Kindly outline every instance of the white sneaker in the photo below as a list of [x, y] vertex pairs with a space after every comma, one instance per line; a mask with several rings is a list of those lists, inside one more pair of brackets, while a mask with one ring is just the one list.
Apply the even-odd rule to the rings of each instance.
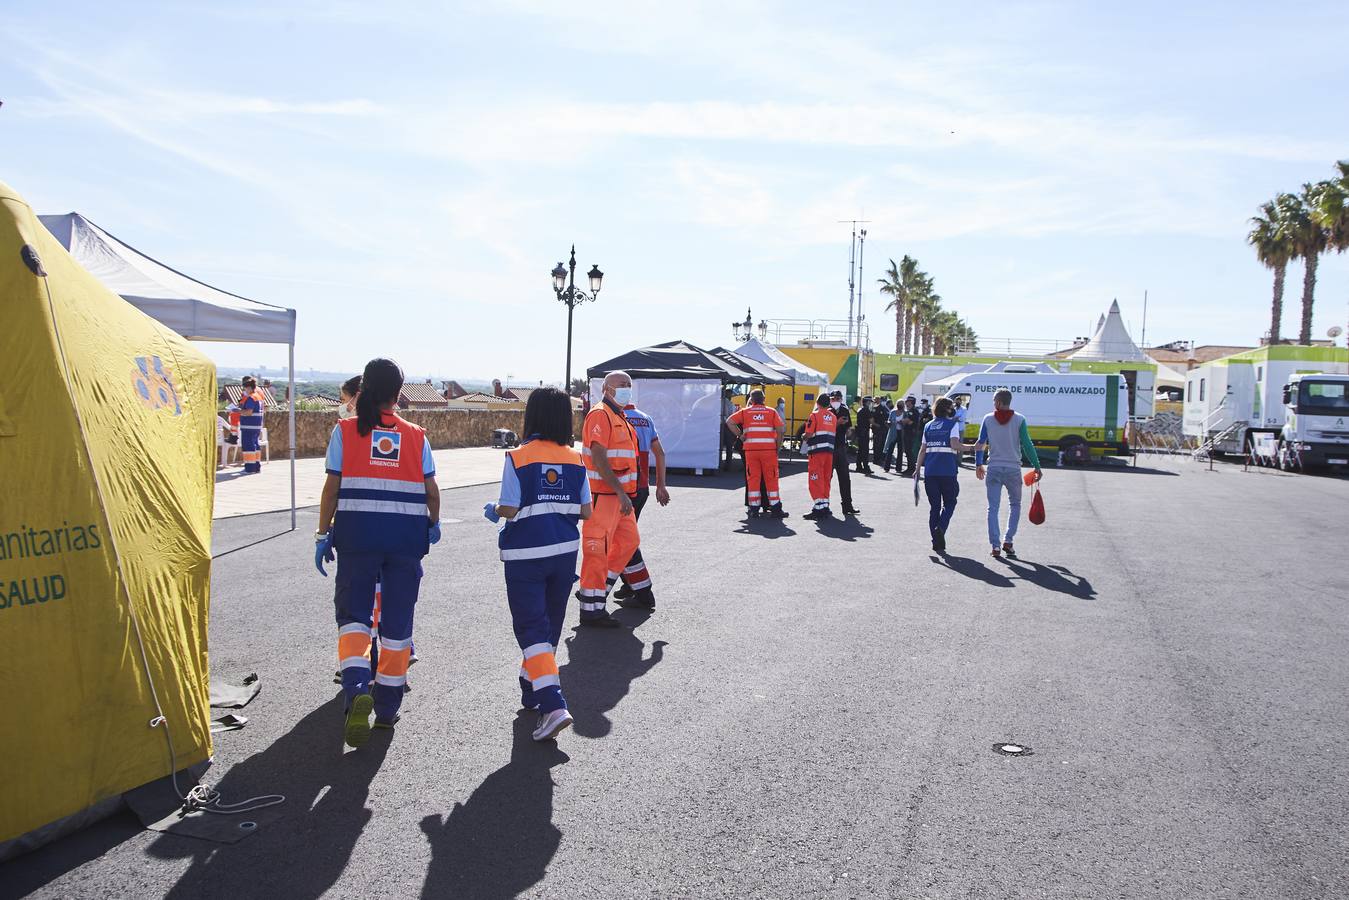
[[533, 740], [539, 742], [554, 739], [558, 733], [570, 726], [574, 719], [566, 708], [562, 708], [541, 715], [533, 732]]

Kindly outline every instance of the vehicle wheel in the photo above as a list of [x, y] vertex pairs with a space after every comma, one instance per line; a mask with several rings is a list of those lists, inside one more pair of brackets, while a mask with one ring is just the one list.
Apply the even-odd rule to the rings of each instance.
[[1089, 446], [1083, 437], [1070, 435], [1061, 439], [1059, 445], [1061, 458], [1065, 467], [1075, 464], [1084, 465], [1090, 461], [1090, 451]]

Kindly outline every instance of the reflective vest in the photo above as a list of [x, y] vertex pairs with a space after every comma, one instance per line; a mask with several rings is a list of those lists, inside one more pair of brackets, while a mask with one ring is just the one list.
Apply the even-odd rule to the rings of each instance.
[[644, 413], [631, 404], [624, 408], [624, 415], [632, 426], [638, 442], [637, 468], [638, 474], [638, 491], [649, 489], [650, 483], [651, 450], [653, 442], [657, 435], [653, 421]]
[[[259, 430], [264, 427], [264, 395], [261, 390], [255, 388], [253, 392], [242, 396], [239, 404], [241, 408], [239, 426], [241, 430]], [[250, 401], [256, 405], [256, 409], [250, 408]]]
[[614, 494], [613, 490], [599, 475], [594, 467], [590, 449], [592, 443], [598, 443], [606, 449], [608, 463], [629, 496], [636, 494], [638, 482], [637, 464], [638, 444], [635, 432], [625, 416], [612, 410], [608, 402], [600, 402], [586, 417], [582, 429], [583, 455], [589, 478], [592, 494]]
[[776, 453], [778, 428], [782, 426], [782, 420], [776, 411], [761, 404], [747, 406], [737, 411], [729, 419], [742, 430], [742, 446], [745, 451], [772, 451]]
[[837, 422], [837, 418], [831, 409], [816, 407], [809, 417], [805, 426], [806, 444], [806, 455], [813, 455], [819, 453], [833, 454], [834, 450]]
[[956, 419], [952, 418], [936, 418], [925, 427], [923, 437], [925, 445], [924, 468], [925, 475], [938, 476], [953, 476], [958, 474], [959, 464], [959, 453], [951, 447], [951, 438], [957, 427]]
[[343, 450], [337, 510], [334, 525], [334, 546], [339, 552], [382, 553], [422, 557], [428, 552], [428, 514], [423, 466], [424, 429], [391, 413], [385, 413], [380, 425], [364, 436], [358, 434], [358, 418], [339, 420]]
[[577, 552], [580, 546], [578, 524], [583, 490], [587, 475], [580, 455], [570, 448], [542, 439], [532, 439], [505, 455], [514, 468], [520, 488], [520, 506], [514, 519], [504, 520], [499, 536], [500, 558], [505, 561], [536, 559]]

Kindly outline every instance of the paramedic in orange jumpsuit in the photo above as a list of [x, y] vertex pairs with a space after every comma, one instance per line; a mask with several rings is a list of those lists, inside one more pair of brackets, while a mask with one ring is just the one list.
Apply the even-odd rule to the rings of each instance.
[[749, 395], [749, 404], [727, 418], [726, 426], [736, 438], [741, 440], [746, 467], [747, 501], [750, 517], [759, 517], [761, 506], [766, 507], [771, 517], [780, 519], [789, 517], [782, 507], [779, 492], [778, 446], [786, 426], [777, 410], [764, 406], [765, 392], [756, 388]]
[[[637, 454], [639, 445], [636, 433], [624, 413], [624, 407], [631, 401], [632, 383], [626, 372], [611, 372], [604, 380], [602, 401], [587, 414], [582, 429], [583, 454], [593, 500], [593, 515], [582, 524], [582, 559], [579, 590], [576, 595], [580, 605], [580, 626], [620, 628], [622, 624], [605, 609], [608, 592], [624, 571], [640, 541], [632, 499], [638, 488]], [[634, 582], [648, 580], [645, 571], [631, 575]]]
[[805, 428], [805, 451], [808, 456], [809, 491], [813, 502], [813, 509], [803, 518], [815, 520], [832, 518], [832, 513], [829, 507], [831, 481], [834, 468], [834, 446], [836, 438], [837, 419], [830, 407], [829, 397], [822, 393], [817, 396], [816, 407], [809, 416]]

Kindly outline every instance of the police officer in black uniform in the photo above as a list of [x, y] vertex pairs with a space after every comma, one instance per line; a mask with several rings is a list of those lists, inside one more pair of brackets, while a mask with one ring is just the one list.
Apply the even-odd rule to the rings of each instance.
[[871, 397], [863, 397], [856, 415], [855, 433], [857, 442], [857, 453], [856, 472], [863, 474], [871, 474], [869, 446], [870, 442], [871, 430], [870, 426], [873, 416]]
[[889, 429], [890, 417], [892, 409], [887, 396], [883, 401], [878, 398], [873, 405], [873, 416], [870, 426], [872, 431], [873, 453], [874, 461], [879, 464], [884, 463], [885, 459], [884, 449]]
[[841, 391], [836, 390], [830, 393], [831, 406], [837, 418], [836, 434], [834, 446], [834, 469], [842, 505], [842, 511], [845, 516], [857, 515], [860, 511], [853, 507], [852, 500], [846, 437], [852, 425], [852, 414], [843, 400]]

